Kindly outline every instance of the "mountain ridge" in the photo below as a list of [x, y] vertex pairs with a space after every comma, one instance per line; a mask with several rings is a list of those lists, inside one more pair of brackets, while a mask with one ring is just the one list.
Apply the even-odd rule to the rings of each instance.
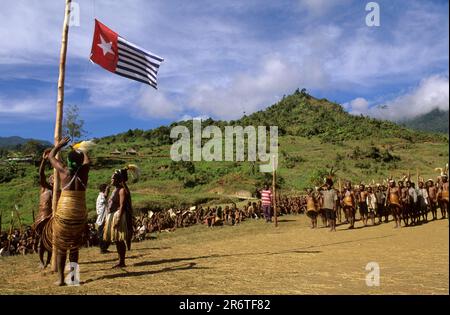
[[398, 122], [402, 125], [415, 130], [424, 131], [436, 132], [445, 134], [449, 135], [449, 110], [445, 111], [438, 109], [434, 109], [429, 112], [425, 114], [417, 116], [411, 119]]
[[1, 137], [0, 135], [0, 148], [8, 148], [12, 149], [18, 145], [22, 145], [30, 141], [36, 141], [42, 144], [48, 146], [53, 145], [49, 142], [45, 140], [34, 139], [30, 138], [24, 138], [19, 136], [15, 136]]

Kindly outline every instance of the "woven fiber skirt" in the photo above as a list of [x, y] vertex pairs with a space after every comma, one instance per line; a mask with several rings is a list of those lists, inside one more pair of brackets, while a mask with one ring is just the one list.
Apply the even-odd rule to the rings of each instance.
[[56, 237], [55, 242], [56, 248], [63, 251], [81, 248], [83, 234], [86, 230], [87, 218], [87, 213], [85, 195], [85, 191], [62, 191], [60, 198], [59, 198], [57, 210], [55, 215], [52, 219]]
[[[126, 217], [124, 212], [119, 218], [119, 211], [115, 211], [117, 212], [107, 214], [103, 237], [106, 242], [115, 242], [122, 241], [126, 242], [128, 238], [128, 230]], [[117, 229], [114, 227], [118, 221]]]

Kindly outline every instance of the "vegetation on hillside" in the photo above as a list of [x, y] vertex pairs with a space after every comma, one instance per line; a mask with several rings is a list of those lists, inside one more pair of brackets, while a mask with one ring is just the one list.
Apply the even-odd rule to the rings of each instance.
[[402, 122], [403, 125], [407, 127], [412, 129], [433, 132], [442, 133], [448, 135], [449, 131], [449, 111], [443, 111], [436, 109], [428, 113], [417, 117], [413, 119]]
[[[398, 178], [409, 171], [413, 174], [419, 169], [422, 177], [436, 177], [434, 167], [443, 167], [448, 160], [448, 139], [443, 135], [414, 131], [393, 123], [360, 116], [349, 115], [337, 104], [314, 98], [302, 90], [284, 98], [267, 109], [231, 122], [209, 120], [202, 121], [202, 127], [215, 124], [223, 130], [227, 125], [242, 126], [252, 125], [279, 126], [279, 165], [277, 173], [277, 187], [284, 194], [299, 194], [307, 187], [319, 184], [328, 170], [332, 167], [337, 171], [336, 178], [370, 182], [380, 182], [390, 176]], [[132, 163], [139, 165], [142, 175], [139, 182], [130, 181], [135, 210], [154, 210], [182, 205], [187, 206], [202, 203], [227, 203], [238, 200], [235, 195], [243, 190], [256, 196], [256, 189], [272, 181], [271, 174], [259, 172], [260, 161], [224, 162], [185, 161], [175, 162], [169, 158], [170, 146], [176, 139], [170, 139], [171, 126], [183, 125], [192, 131], [192, 121], [185, 121], [147, 131], [137, 129], [95, 140], [97, 144], [90, 154], [93, 164], [91, 170], [87, 195], [87, 205], [93, 217], [98, 184], [109, 182], [114, 170]], [[0, 186], [0, 212], [11, 210], [17, 203], [25, 222], [30, 223], [33, 209], [37, 212], [38, 198], [37, 166], [24, 164], [14, 166], [7, 163], [0, 165], [0, 173], [7, 174]]]

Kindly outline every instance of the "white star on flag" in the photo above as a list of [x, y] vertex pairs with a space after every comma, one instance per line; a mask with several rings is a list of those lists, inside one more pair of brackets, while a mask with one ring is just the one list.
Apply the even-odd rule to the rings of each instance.
[[112, 42], [107, 43], [100, 34], [100, 38], [101, 42], [100, 44], [96, 44], [103, 50], [104, 57], [107, 53], [110, 53], [114, 55], [114, 51], [112, 49]]

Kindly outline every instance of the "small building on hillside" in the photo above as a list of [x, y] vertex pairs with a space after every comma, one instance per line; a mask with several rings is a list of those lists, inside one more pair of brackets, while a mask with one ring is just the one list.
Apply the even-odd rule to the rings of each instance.
[[19, 156], [15, 157], [8, 157], [7, 160], [9, 162], [26, 163], [33, 163], [34, 159], [33, 156]]
[[117, 150], [111, 152], [110, 154], [113, 155], [121, 155], [122, 154], [119, 150], [115, 149]]
[[128, 155], [137, 155], [137, 151], [132, 148], [130, 148], [126, 150], [125, 154]]

